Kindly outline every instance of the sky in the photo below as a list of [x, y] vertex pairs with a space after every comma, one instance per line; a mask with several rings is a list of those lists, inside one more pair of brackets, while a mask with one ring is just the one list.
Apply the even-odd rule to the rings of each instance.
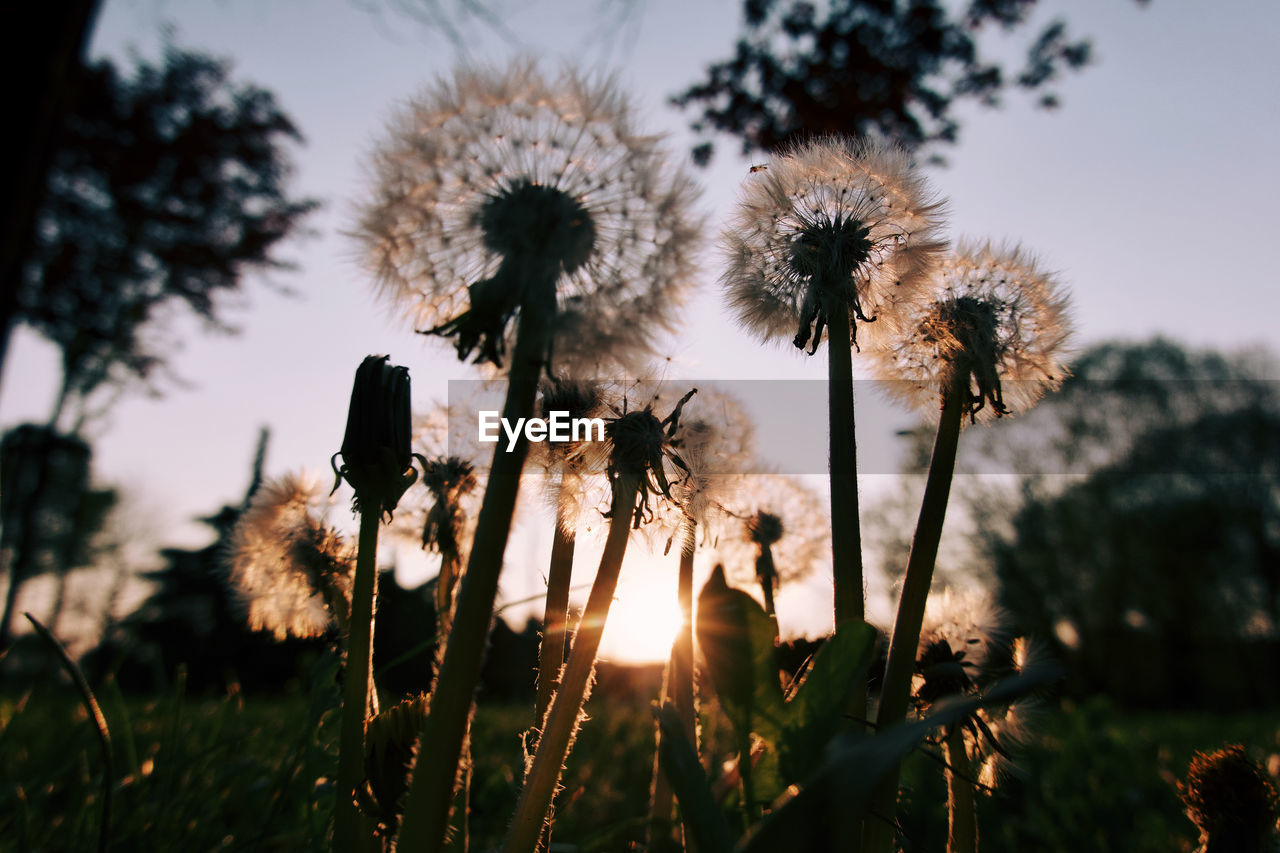
[[[1280, 277], [1270, 263], [1280, 179], [1274, 148], [1280, 127], [1274, 81], [1280, 78], [1280, 57], [1271, 40], [1280, 27], [1280, 4], [1225, 0], [1208, 8], [1196, 0], [1043, 0], [1035, 21], [1064, 16], [1075, 33], [1093, 38], [1095, 62], [1057, 84], [1062, 108], [1048, 113], [1014, 91], [999, 110], [963, 107], [959, 145], [940, 150], [948, 165], [926, 169], [934, 187], [950, 200], [951, 235], [1020, 241], [1072, 291], [1079, 345], [1164, 334], [1199, 347], [1277, 346], [1274, 318], [1280, 314]], [[184, 382], [165, 385], [163, 399], [129, 394], [85, 431], [93, 443], [95, 479], [127, 488], [163, 545], [203, 546], [209, 532], [192, 520], [242, 496], [258, 429], [270, 425], [269, 475], [303, 467], [322, 472], [341, 441], [352, 374], [364, 355], [383, 352], [410, 368], [418, 411], [447, 396], [446, 380], [473, 377], [444, 342], [423, 339], [376, 299], [349, 237], [354, 204], [367, 190], [367, 156], [395, 104], [454, 67], [460, 48], [408, 12], [416, 0], [216, 0], [106, 0], [91, 43], [94, 56], [157, 58], [165, 29], [179, 46], [232, 59], [235, 78], [271, 89], [305, 135], [306, 145], [293, 151], [295, 191], [324, 201], [306, 239], [293, 240], [279, 253], [298, 268], [270, 276], [293, 297], [251, 279], [244, 298], [223, 313], [241, 332], [233, 337], [206, 334], [196, 323], [178, 318], [172, 366]], [[669, 148], [682, 158], [696, 138], [686, 129], [689, 116], [665, 105], [667, 97], [698, 80], [707, 64], [727, 56], [739, 27], [739, 0], [638, 0], [630, 17], [618, 23], [619, 2], [495, 1], [505, 35], [475, 21], [460, 21], [466, 59], [496, 63], [521, 53], [612, 70], [641, 107], [641, 125], [669, 135]], [[824, 362], [762, 345], [736, 327], [720, 306], [717, 256], [711, 247], [683, 329], [671, 342], [667, 377], [755, 380], [822, 379]], [[14, 338], [0, 390], [0, 427], [47, 417], [58, 378], [55, 352], [22, 329]], [[753, 161], [738, 157], [735, 140], [722, 139], [712, 168], [699, 173], [710, 238], [721, 228]], [[862, 462], [877, 474], [890, 470], [892, 423], [885, 423]], [[504, 577], [504, 594], [514, 599], [537, 591], [537, 568]], [[995, 55], [1016, 61], [1023, 39], [989, 42]], [[826, 443], [821, 424], [796, 425], [816, 442]], [[793, 606], [812, 610], [821, 594], [810, 591]]]

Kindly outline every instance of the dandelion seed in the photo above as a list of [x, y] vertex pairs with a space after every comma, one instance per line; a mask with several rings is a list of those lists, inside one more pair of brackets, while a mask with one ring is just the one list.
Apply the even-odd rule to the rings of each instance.
[[262, 484], [233, 531], [230, 545], [229, 564], [231, 581], [248, 610], [248, 623], [253, 630], [270, 630], [278, 640], [321, 636], [336, 622], [345, 623], [348, 616], [354, 556], [344, 539], [324, 522], [320, 510], [325, 500], [318, 484], [302, 476], [293, 474]]
[[790, 338], [796, 347], [815, 353], [836, 302], [844, 306], [838, 315], [864, 323], [876, 339], [894, 334], [900, 309], [918, 296], [934, 260], [946, 245], [939, 235], [943, 206], [911, 168], [907, 153], [897, 149], [830, 138], [803, 145], [776, 159], [747, 183], [735, 215], [720, 239], [729, 264], [720, 281], [741, 324], [766, 340]]
[[936, 279], [938, 290], [932, 302], [916, 308], [901, 339], [876, 350], [876, 376], [887, 381], [890, 392], [930, 414], [936, 414], [942, 394], [959, 381], [968, 388], [967, 412], [971, 422], [1027, 410], [1047, 391], [1056, 389], [1068, 374], [1064, 361], [1071, 332], [1068, 300], [1055, 278], [1044, 272], [1030, 254], [1019, 248], [997, 248], [988, 243], [962, 243], [938, 268]]
[[438, 82], [398, 112], [389, 136], [375, 153], [376, 191], [362, 209], [357, 233], [382, 290], [418, 329], [454, 338], [460, 357], [501, 366], [509, 343], [511, 321], [542, 284], [534, 279], [548, 271], [555, 291], [554, 358], [559, 371], [582, 377], [633, 363], [649, 353], [655, 334], [669, 328], [691, 278], [693, 249], [702, 225], [691, 212], [696, 191], [686, 172], [667, 163], [656, 137], [639, 134], [632, 125], [630, 102], [611, 84], [568, 72], [549, 79], [529, 60], [506, 70], [465, 70]]

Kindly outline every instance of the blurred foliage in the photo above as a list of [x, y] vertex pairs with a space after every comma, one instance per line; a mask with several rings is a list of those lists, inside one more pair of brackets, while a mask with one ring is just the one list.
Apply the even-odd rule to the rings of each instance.
[[972, 459], [987, 459], [1018, 473], [1021, 485], [1011, 507], [994, 501], [975, 509], [983, 548], [1017, 632], [1048, 639], [1072, 672], [1071, 690], [1078, 695], [1101, 691], [1123, 701], [1150, 706], [1259, 706], [1280, 703], [1280, 685], [1261, 674], [1280, 670], [1280, 398], [1276, 364], [1257, 352], [1235, 356], [1189, 351], [1162, 339], [1143, 344], [1105, 344], [1089, 350], [1074, 364], [1074, 376], [1027, 418], [999, 424], [977, 440]]
[[147, 378], [165, 364], [173, 347], [156, 339], [156, 327], [177, 306], [185, 307], [214, 329], [229, 330], [219, 317], [219, 295], [236, 291], [245, 272], [282, 267], [272, 251], [317, 205], [314, 200], [293, 198], [285, 191], [290, 168], [283, 146], [301, 141], [300, 134], [267, 90], [230, 81], [228, 63], [169, 47], [160, 66], [140, 60], [129, 78], [106, 59], [82, 70], [53, 155], [32, 244], [19, 289], [17, 318], [60, 347], [64, 376], [58, 407], [69, 397], [83, 398], [105, 384]]
[[[1006, 35], [1027, 26], [1037, 0], [972, 0], [964, 5], [931, 0], [835, 0], [822, 4], [800, 0], [743, 0], [744, 28], [730, 59], [710, 65], [705, 79], [671, 99], [675, 105], [700, 111], [692, 129], [702, 133], [725, 132], [741, 138], [743, 154], [774, 151], [807, 136], [838, 133], [858, 137], [886, 138], [912, 149], [934, 143], [955, 141], [958, 129], [954, 106], [965, 99], [994, 107], [1010, 85], [1038, 93], [1041, 106], [1056, 107], [1059, 98], [1046, 89], [1064, 70], [1079, 69], [1091, 60], [1090, 42], [1071, 37], [1063, 20], [1050, 21], [1028, 45], [1025, 65], [1013, 74], [981, 53], [982, 35], [994, 29]], [[696, 162], [707, 163], [714, 146], [709, 139], [693, 149]]]
[[[62, 434], [47, 426], [24, 424], [10, 429], [0, 441], [0, 551], [8, 565], [9, 582], [0, 623], [0, 648], [8, 647], [14, 607], [20, 587], [33, 576], [52, 572], [64, 579], [70, 570], [90, 563], [95, 557], [94, 541], [117, 498], [115, 490], [90, 488], [90, 444], [75, 436]], [[51, 622], [55, 623], [64, 598], [65, 585], [61, 583]]]
[[[111, 849], [140, 850], [318, 850], [332, 792], [316, 780], [332, 771], [332, 658], [326, 656], [308, 678], [315, 696], [296, 691], [270, 700], [235, 694], [223, 699], [186, 699], [177, 683], [153, 698], [124, 697], [110, 682], [98, 689], [118, 749], [119, 777]], [[1243, 741], [1262, 762], [1280, 753], [1280, 718], [1274, 714], [1122, 713], [1103, 700], [1043, 712], [1034, 744], [1015, 755], [1016, 769], [979, 801], [980, 847], [988, 853], [1018, 853], [1031, 849], [1055, 853], [1162, 853], [1192, 849], [1196, 831], [1184, 815], [1173, 783], [1184, 776], [1194, 752]], [[0, 697], [0, 746], [7, 758], [0, 770], [0, 850], [87, 849], [95, 838], [99, 780], [93, 731], [72, 691], [44, 683], [26, 695]], [[592, 722], [583, 728], [567, 768], [557, 816], [556, 837], [580, 851], [615, 851], [643, 838], [654, 746], [652, 713], [645, 702], [622, 703], [600, 691], [587, 707]], [[485, 850], [499, 843], [517, 796], [522, 764], [519, 736], [532, 722], [531, 705], [480, 705], [471, 731], [476, 765], [472, 791], [473, 848]], [[941, 851], [946, 837], [945, 792], [941, 764], [918, 751], [907, 762], [902, 823], [909, 851]], [[713, 755], [713, 773], [733, 748], [723, 738], [703, 738]], [[712, 702], [703, 711], [718, 718]]]

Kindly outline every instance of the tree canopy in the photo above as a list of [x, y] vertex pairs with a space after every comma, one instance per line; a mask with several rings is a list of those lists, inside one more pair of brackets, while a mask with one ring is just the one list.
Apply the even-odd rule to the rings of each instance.
[[18, 296], [18, 317], [61, 349], [64, 377], [61, 398], [87, 395], [105, 383], [148, 378], [169, 359], [168, 346], [156, 338], [157, 327], [170, 306], [187, 308], [214, 329], [228, 330], [219, 313], [219, 295], [237, 290], [246, 272], [283, 266], [272, 251], [318, 203], [290, 196], [286, 186], [291, 167], [284, 146], [302, 141], [298, 131], [267, 90], [231, 81], [227, 62], [169, 47], [160, 66], [140, 60], [129, 78], [105, 59], [85, 69], [54, 154]]
[[[958, 129], [954, 106], [965, 99], [993, 107], [1010, 86], [1037, 93], [1041, 106], [1056, 107], [1059, 98], [1048, 88], [1064, 70], [1079, 69], [1091, 60], [1090, 42], [1074, 38], [1060, 19], [1047, 24], [1028, 45], [1025, 64], [1015, 72], [984, 55], [979, 42], [985, 32], [995, 29], [1006, 35], [1025, 27], [1038, 0], [973, 0], [964, 6], [939, 0], [832, 0], [825, 5], [799, 0], [744, 0], [744, 28], [731, 58], [710, 65], [705, 79], [672, 98], [674, 105], [699, 111], [692, 128], [704, 134], [727, 133], [741, 138], [743, 154], [776, 150], [803, 136], [834, 133], [887, 138], [913, 149], [932, 143], [956, 141]], [[710, 138], [694, 148], [695, 161], [705, 164], [714, 152]]]

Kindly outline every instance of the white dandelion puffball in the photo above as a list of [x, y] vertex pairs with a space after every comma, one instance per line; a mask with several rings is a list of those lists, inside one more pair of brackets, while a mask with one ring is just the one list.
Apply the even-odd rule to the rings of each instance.
[[749, 175], [734, 216], [720, 238], [728, 266], [721, 279], [727, 299], [743, 326], [767, 340], [790, 340], [799, 348], [815, 352], [834, 300], [844, 302], [852, 324], [870, 340], [893, 335], [901, 309], [917, 298], [936, 257], [946, 248], [940, 234], [944, 204], [936, 199], [900, 149], [832, 137], [804, 144]]
[[335, 620], [335, 608], [342, 609], [341, 618], [346, 619], [354, 563], [353, 554], [343, 539], [323, 522], [319, 509], [324, 505], [323, 491], [317, 483], [297, 474], [262, 483], [232, 532], [228, 558], [231, 581], [247, 609], [250, 628], [271, 631], [279, 641], [289, 636], [304, 638], [322, 635]]
[[476, 361], [501, 365], [530, 276], [555, 277], [556, 316], [552, 358], [556, 372], [586, 377], [629, 366], [649, 355], [657, 333], [670, 329], [691, 279], [702, 220], [691, 212], [698, 192], [687, 172], [667, 161], [657, 137], [633, 129], [629, 101], [608, 81], [592, 80], [570, 71], [548, 78], [528, 59], [505, 69], [458, 70], [401, 107], [374, 155], [374, 192], [361, 209], [357, 231], [367, 264], [383, 292], [417, 329], [455, 337], [460, 359], [477, 350]]
[[1017, 247], [1005, 248], [986, 243], [962, 242], [937, 269], [934, 299], [918, 307], [901, 339], [876, 351], [876, 377], [886, 381], [890, 393], [931, 414], [937, 413], [942, 394], [955, 382], [967, 380], [969, 421], [987, 420], [1029, 409], [1048, 391], [1056, 389], [1069, 372], [1065, 362], [1072, 332], [1068, 297], [1053, 276], [1043, 271], [1029, 253]]

